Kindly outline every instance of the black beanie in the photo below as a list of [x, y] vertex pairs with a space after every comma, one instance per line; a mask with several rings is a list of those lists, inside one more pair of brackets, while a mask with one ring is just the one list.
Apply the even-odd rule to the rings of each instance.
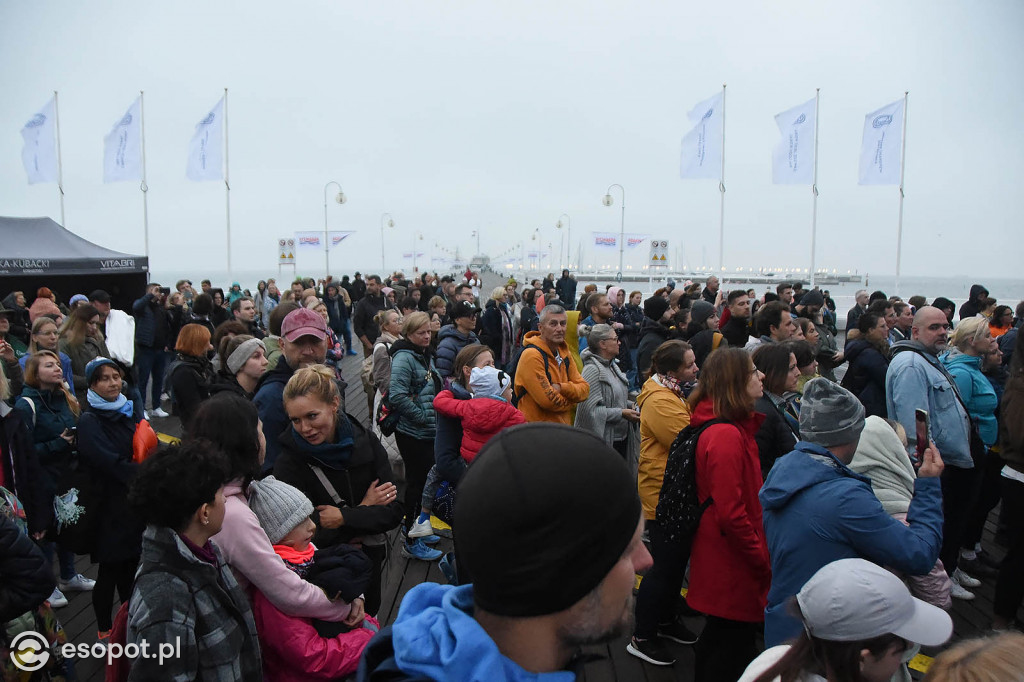
[[645, 300], [643, 304], [645, 316], [655, 321], [660, 321], [662, 317], [669, 307], [669, 302], [661, 296], [653, 296]]
[[567, 426], [547, 423], [532, 423], [503, 430], [484, 445], [459, 483], [455, 514], [457, 564], [473, 579], [475, 603], [486, 611], [504, 617], [534, 617], [566, 610], [597, 587], [623, 555], [635, 532], [642, 512], [635, 482], [621, 456], [596, 435]]

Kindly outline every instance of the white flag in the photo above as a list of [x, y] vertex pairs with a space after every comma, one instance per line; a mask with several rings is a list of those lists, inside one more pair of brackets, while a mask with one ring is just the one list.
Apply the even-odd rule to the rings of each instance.
[[904, 100], [898, 100], [866, 116], [860, 157], [859, 184], [866, 185], [898, 185], [900, 180], [901, 162], [902, 128], [904, 112]]
[[702, 178], [719, 178], [722, 171], [722, 162], [721, 145], [724, 132], [723, 123], [723, 93], [718, 94], [696, 105], [688, 115], [690, 121], [696, 125], [682, 140], [680, 168], [680, 176], [685, 179]]
[[594, 239], [593, 246], [596, 248], [618, 248], [618, 234], [614, 233], [600, 232], [593, 232], [592, 234]]
[[295, 232], [295, 239], [299, 249], [304, 249], [313, 248], [323, 250], [324, 246], [323, 239], [323, 232], [304, 231], [302, 232]]
[[124, 115], [113, 127], [109, 134], [104, 139], [104, 183], [142, 179], [142, 142], [141, 95], [130, 107]]
[[780, 131], [781, 137], [773, 152], [772, 180], [774, 184], [798, 184], [809, 185], [813, 183], [815, 119], [815, 98], [775, 116], [775, 121]]
[[26, 123], [21, 132], [24, 141], [22, 153], [23, 164], [28, 176], [29, 184], [52, 182], [58, 182], [59, 178], [56, 138], [56, 107], [55, 98], [51, 98], [47, 104]]
[[196, 130], [191, 140], [186, 174], [189, 179], [195, 181], [223, 180], [223, 142], [224, 120], [224, 99], [222, 98], [215, 106], [196, 126]]

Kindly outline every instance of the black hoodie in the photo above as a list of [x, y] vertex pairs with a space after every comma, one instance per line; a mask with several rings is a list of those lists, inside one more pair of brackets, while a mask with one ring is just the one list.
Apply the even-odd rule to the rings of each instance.
[[984, 298], [990, 294], [987, 288], [979, 284], [973, 284], [971, 287], [968, 300], [959, 308], [959, 317], [961, 320], [976, 316], [981, 312], [981, 307], [978, 302], [980, 295], [984, 294]]

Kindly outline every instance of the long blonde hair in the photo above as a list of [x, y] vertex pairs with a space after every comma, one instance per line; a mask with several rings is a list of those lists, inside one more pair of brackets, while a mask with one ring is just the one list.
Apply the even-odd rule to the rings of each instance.
[[[61, 366], [61, 361], [59, 356], [56, 352], [48, 350], [38, 350], [30, 355], [26, 362], [24, 376], [24, 380], [26, 384], [38, 390], [42, 389], [38, 373], [39, 365], [44, 357], [51, 357]], [[79, 403], [74, 395], [68, 388], [66, 382], [62, 382], [59, 387], [66, 399], [71, 410], [76, 418], [80, 415], [81, 409]]]
[[1007, 680], [1019, 679], [1019, 672], [1023, 662], [1024, 634], [1007, 632], [998, 636], [965, 640], [938, 655], [933, 662], [925, 679], [931, 682], [1000, 682]]

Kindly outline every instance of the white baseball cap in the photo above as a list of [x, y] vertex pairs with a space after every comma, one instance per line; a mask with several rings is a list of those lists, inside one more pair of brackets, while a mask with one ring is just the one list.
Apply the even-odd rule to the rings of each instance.
[[852, 642], [871, 639], [891, 633], [911, 642], [927, 646], [937, 646], [947, 641], [952, 633], [952, 620], [945, 611], [913, 597], [902, 581], [892, 573], [871, 562], [859, 558], [838, 560], [826, 565], [811, 577], [796, 596], [808, 634], [823, 640]]

